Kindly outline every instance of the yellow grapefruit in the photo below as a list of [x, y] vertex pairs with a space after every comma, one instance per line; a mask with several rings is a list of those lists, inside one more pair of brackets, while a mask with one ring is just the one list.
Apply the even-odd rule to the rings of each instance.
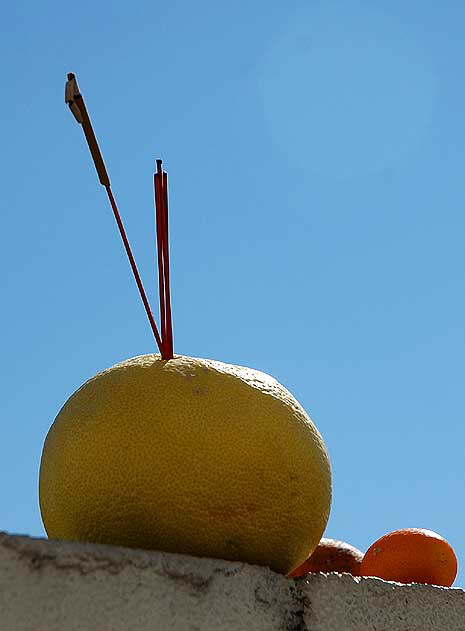
[[153, 353], [124, 361], [92, 377], [68, 399], [49, 430], [42, 454], [39, 489], [42, 518], [49, 537], [153, 549], [255, 563], [286, 573], [305, 560], [317, 545], [327, 524], [331, 500], [331, 471], [325, 445], [316, 427], [291, 393], [270, 376], [262, 372], [217, 361], [178, 356], [166, 361]]

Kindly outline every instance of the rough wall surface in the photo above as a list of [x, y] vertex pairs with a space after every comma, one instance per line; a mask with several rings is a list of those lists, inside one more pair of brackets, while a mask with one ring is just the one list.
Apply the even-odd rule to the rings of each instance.
[[291, 580], [260, 567], [211, 559], [201, 559], [180, 555], [70, 542], [50, 541], [0, 533], [0, 631], [11, 631], [243, 631], [465, 631], [465, 591], [415, 585], [403, 586], [374, 579], [355, 579], [348, 575], [314, 575], [309, 579]]
[[355, 579], [347, 574], [341, 575], [333, 574], [316, 574], [305, 580], [307, 584], [302, 589], [306, 597], [306, 603], [304, 619], [306, 625], [302, 628], [309, 631], [431, 631], [465, 631], [465, 592], [458, 589], [451, 589], [421, 585], [405, 585], [374, 579], [363, 578]]

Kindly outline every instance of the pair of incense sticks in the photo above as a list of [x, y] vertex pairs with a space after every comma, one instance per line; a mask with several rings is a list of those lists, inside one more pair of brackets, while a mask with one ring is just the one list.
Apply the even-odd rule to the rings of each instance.
[[163, 359], [169, 359], [173, 357], [173, 345], [170, 292], [169, 265], [168, 213], [168, 182], [167, 173], [162, 170], [162, 162], [159, 158], [157, 161], [157, 171], [154, 175], [154, 182], [156, 217], [157, 249], [158, 257], [158, 271], [159, 289], [162, 349], [160, 349]]
[[158, 258], [158, 276], [160, 305], [161, 335], [158, 330], [127, 237], [110, 185], [110, 181], [87, 111], [83, 98], [79, 91], [74, 73], [69, 73], [65, 88], [65, 99], [78, 123], [82, 125], [89, 149], [101, 184], [105, 187], [132, 270], [150, 325], [163, 360], [173, 359], [173, 343], [171, 309], [169, 267], [168, 224], [168, 193], [167, 174], [162, 168], [162, 160], [156, 160], [157, 170], [154, 176], [155, 202], [156, 212], [156, 234]]

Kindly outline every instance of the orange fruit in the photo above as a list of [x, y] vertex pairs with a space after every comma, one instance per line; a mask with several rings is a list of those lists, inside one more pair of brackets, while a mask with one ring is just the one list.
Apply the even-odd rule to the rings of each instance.
[[314, 552], [300, 565], [287, 575], [290, 577], [299, 577], [311, 572], [330, 572], [349, 573], [355, 576], [360, 576], [360, 567], [363, 555], [361, 551], [348, 543], [328, 538], [322, 538]]
[[414, 528], [407, 528], [394, 531], [383, 536], [370, 546], [363, 558], [360, 571], [361, 576], [372, 576], [387, 580], [405, 583], [423, 583], [449, 587], [453, 584], [457, 573], [457, 558], [450, 544], [440, 535], [430, 530]]

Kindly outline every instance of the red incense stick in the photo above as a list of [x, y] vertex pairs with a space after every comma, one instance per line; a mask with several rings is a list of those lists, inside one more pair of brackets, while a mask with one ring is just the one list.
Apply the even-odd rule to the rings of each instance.
[[[165, 281], [164, 270], [163, 247], [163, 242], [164, 234], [162, 222], [163, 209], [161, 200], [162, 194], [160, 183], [160, 178], [158, 172], [154, 174], [155, 212], [156, 224], [157, 258], [159, 296], [160, 312], [160, 323], [162, 342], [162, 355], [166, 353], [166, 319], [165, 296]], [[158, 168], [158, 160], [157, 165]]]
[[173, 356], [173, 339], [172, 324], [171, 307], [170, 284], [169, 246], [168, 217], [168, 176], [165, 171], [163, 174], [163, 191], [164, 213], [164, 227], [165, 237], [163, 241], [164, 266], [165, 284], [166, 325], [167, 339], [167, 350], [171, 357]]
[[161, 337], [158, 331], [125, 231], [111, 188], [109, 179], [103, 159], [91, 124], [83, 98], [79, 91], [74, 73], [69, 73], [65, 89], [65, 101], [69, 106], [75, 118], [82, 126], [100, 182], [105, 187], [131, 267], [146, 313], [154, 336], [163, 359], [167, 360], [173, 358], [173, 345], [169, 280], [168, 225], [168, 208], [167, 175], [161, 168], [161, 160], [157, 160], [157, 171], [155, 183], [156, 221], [158, 260], [161, 328]]
[[170, 294], [169, 260], [168, 223], [168, 204], [167, 173], [162, 171], [162, 161], [157, 159], [157, 171], [154, 175], [154, 188], [155, 192], [157, 247], [158, 255], [158, 272], [161, 326], [161, 333], [163, 345], [163, 353], [170, 359], [173, 355], [173, 345]]
[[126, 234], [113, 194], [109, 185], [105, 187], [120, 233], [131, 267], [150, 325], [156, 341], [162, 355], [162, 342], [144, 289]]

